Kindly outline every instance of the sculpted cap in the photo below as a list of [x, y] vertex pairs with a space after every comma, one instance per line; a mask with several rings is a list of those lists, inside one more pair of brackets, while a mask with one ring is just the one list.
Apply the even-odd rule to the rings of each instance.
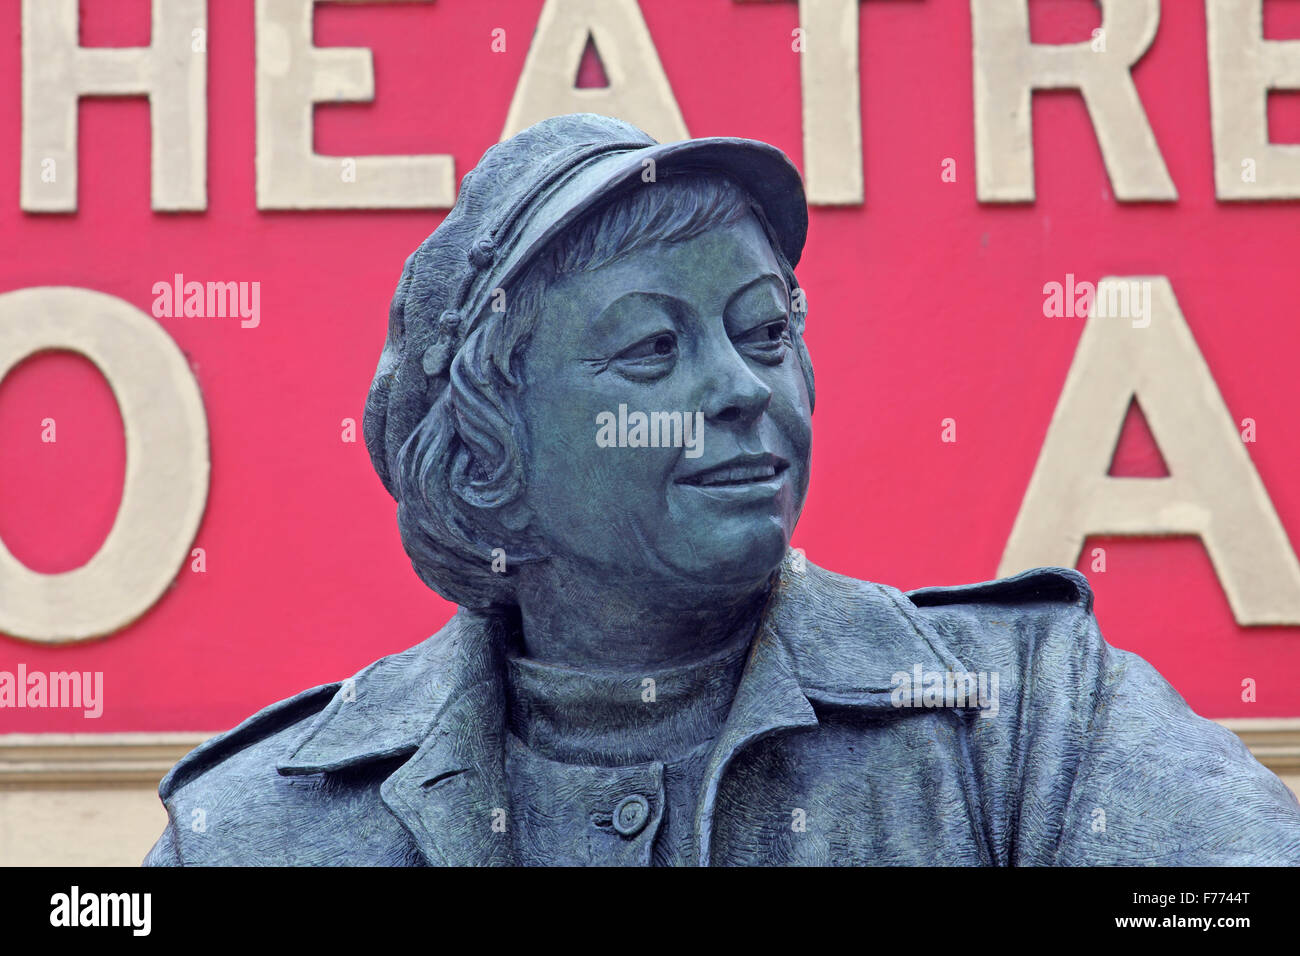
[[791, 267], [798, 263], [807, 234], [807, 208], [800, 174], [782, 150], [758, 141], [727, 137], [701, 138], [662, 144], [626, 122], [594, 114], [575, 114], [547, 119], [490, 148], [463, 180], [456, 204], [442, 223], [407, 260], [390, 306], [388, 335], [365, 406], [364, 433], [371, 460], [386, 488], [393, 494], [392, 467], [398, 453], [446, 383], [449, 366], [457, 351], [489, 310], [495, 293], [521, 277], [535, 255], [560, 233], [622, 188], [651, 188], [660, 178], [692, 172], [723, 172], [739, 182], [762, 208]]

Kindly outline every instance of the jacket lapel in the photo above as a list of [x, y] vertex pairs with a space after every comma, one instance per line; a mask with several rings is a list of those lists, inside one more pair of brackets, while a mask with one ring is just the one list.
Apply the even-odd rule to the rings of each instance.
[[711, 866], [714, 826], [719, 787], [735, 757], [747, 746], [773, 734], [819, 726], [813, 702], [898, 715], [893, 699], [894, 675], [919, 665], [927, 671], [965, 671], [964, 667], [939, 635], [921, 624], [905, 595], [895, 589], [834, 574], [801, 560], [797, 565], [789, 552], [769, 600], [729, 715], [709, 760], [695, 823], [700, 866]]
[[467, 690], [445, 710], [414, 756], [383, 783], [380, 794], [389, 808], [411, 834], [424, 855], [433, 863], [457, 866], [509, 865], [513, 862], [508, 799], [503, 760], [502, 715], [504, 711], [500, 682], [485, 682]]
[[761, 624], [726, 721], [706, 767], [704, 789], [696, 812], [695, 829], [700, 866], [710, 866], [714, 816], [719, 786], [733, 757], [748, 745], [773, 733], [787, 729], [816, 727], [818, 721], [811, 704], [798, 684], [788, 651], [779, 636], [766, 623]]
[[505, 744], [504, 735], [505, 709], [501, 654], [504, 637], [494, 619], [477, 615], [462, 622], [460, 655], [453, 667], [452, 692], [414, 755], [381, 785], [381, 798], [412, 835], [422, 852], [431, 862], [457, 866], [508, 865], [513, 862], [508, 797], [504, 765]]
[[380, 787], [380, 796], [430, 863], [456, 865], [498, 865], [510, 863], [509, 810], [504, 770], [504, 700], [499, 653], [505, 639], [497, 619], [461, 609], [441, 632], [416, 647], [377, 662], [342, 684], [334, 698], [278, 769], [285, 776], [341, 770], [382, 759], [411, 755]]

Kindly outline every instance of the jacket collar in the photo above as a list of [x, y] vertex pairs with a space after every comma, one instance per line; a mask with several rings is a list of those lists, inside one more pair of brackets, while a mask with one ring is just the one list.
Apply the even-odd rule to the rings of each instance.
[[499, 650], [503, 637], [490, 622], [483, 622], [466, 635], [461, 651], [463, 665], [458, 684], [410, 759], [382, 783], [381, 796], [430, 860], [450, 865], [503, 865], [512, 862], [505, 768], [505, 703]]
[[[431, 861], [457, 865], [510, 864], [509, 808], [504, 767], [504, 693], [501, 679], [503, 634], [496, 618], [461, 609], [440, 633], [405, 652], [381, 659], [341, 685], [336, 695], [277, 769], [284, 775], [319, 773], [410, 754], [409, 758], [381, 786], [381, 796]], [[924, 670], [965, 670], [939, 635], [920, 620], [907, 598], [893, 588], [840, 576], [788, 556], [766, 607], [728, 717], [710, 758], [695, 822], [701, 865], [710, 863], [714, 814], [720, 785], [733, 758], [749, 744], [779, 731], [818, 726], [814, 704], [892, 711], [893, 675], [921, 665]]]
[[773, 733], [787, 729], [815, 727], [818, 723], [814, 708], [797, 681], [794, 666], [786, 644], [767, 622], [766, 618], [759, 628], [728, 716], [706, 766], [703, 794], [696, 811], [695, 830], [700, 866], [707, 866], [711, 861], [713, 824], [719, 788], [725, 772], [735, 755], [748, 745]]

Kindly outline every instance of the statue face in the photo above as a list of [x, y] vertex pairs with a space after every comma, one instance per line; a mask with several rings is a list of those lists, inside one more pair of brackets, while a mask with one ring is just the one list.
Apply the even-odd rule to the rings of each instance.
[[[530, 448], [526, 493], [536, 530], [554, 556], [566, 558], [605, 582], [737, 586], [761, 584], [782, 559], [806, 496], [811, 440], [811, 414], [805, 383], [791, 343], [789, 291], [759, 221], [751, 214], [734, 225], [718, 227], [690, 240], [650, 245], [597, 268], [561, 277], [548, 287], [537, 327], [525, 355], [521, 409]], [[673, 414], [683, 423], [679, 438]]]

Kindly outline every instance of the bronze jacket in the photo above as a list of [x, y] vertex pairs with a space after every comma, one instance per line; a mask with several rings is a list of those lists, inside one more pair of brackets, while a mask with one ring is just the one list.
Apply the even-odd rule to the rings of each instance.
[[[1292, 793], [1227, 730], [1196, 715], [1145, 660], [1107, 645], [1098, 631], [1086, 578], [1072, 570], [1046, 567], [994, 582], [907, 592], [787, 562], [768, 604], [725, 726], [713, 746], [694, 822], [699, 865], [939, 864], [946, 865], [1300, 864], [1300, 807]], [[436, 635], [404, 652], [378, 660], [347, 681], [317, 687], [273, 705], [186, 755], [159, 786], [170, 820], [146, 865], [511, 865], [515, 858], [505, 777], [500, 638], [493, 618], [462, 610]], [[662, 812], [663, 792], [650, 775], [640, 786], [648, 821], [627, 834], [609, 827], [610, 807], [579, 807], [591, 832], [575, 832], [561, 863], [646, 864]], [[967, 685], [953, 675], [984, 676], [996, 702], [951, 693]]]

